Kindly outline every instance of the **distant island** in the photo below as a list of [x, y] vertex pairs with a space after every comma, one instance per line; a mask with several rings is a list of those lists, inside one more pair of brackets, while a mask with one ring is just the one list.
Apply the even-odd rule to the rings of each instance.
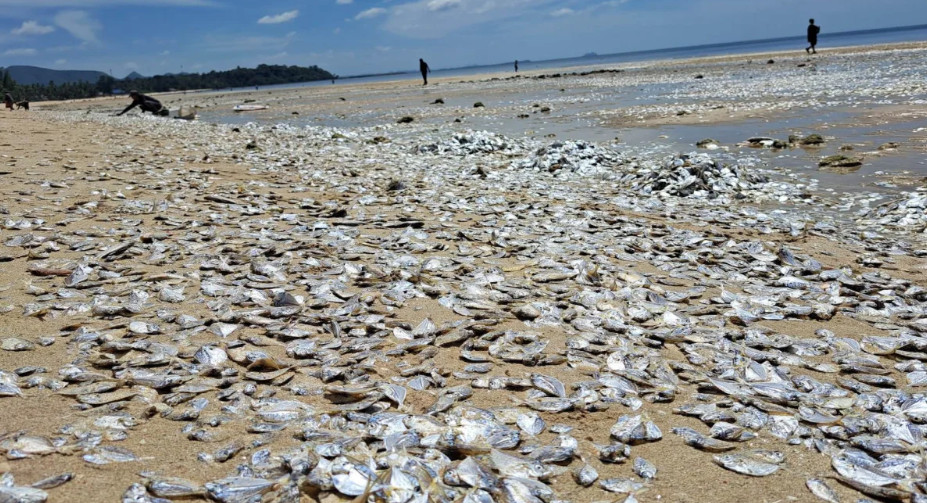
[[[193, 73], [171, 74], [146, 77], [134, 72], [124, 79], [116, 79], [102, 72], [49, 70], [36, 67], [10, 67], [2, 70], [2, 84], [5, 91], [11, 92], [16, 100], [38, 101], [86, 98], [123, 92], [133, 89], [142, 92], [162, 92], [201, 89], [214, 89], [261, 86], [336, 79], [337, 76], [317, 66], [306, 67], [262, 64], [252, 69], [239, 67], [232, 70], [211, 72], [200, 74]], [[43, 82], [36, 79], [54, 77]], [[25, 79], [20, 81], [17, 77]]]

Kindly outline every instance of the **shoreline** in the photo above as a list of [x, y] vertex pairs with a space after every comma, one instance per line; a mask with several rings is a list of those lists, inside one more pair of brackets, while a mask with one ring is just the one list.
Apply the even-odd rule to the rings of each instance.
[[[678, 59], [660, 59], [633, 61], [618, 63], [600, 63], [531, 70], [524, 70], [515, 75], [510, 72], [492, 72], [450, 76], [437, 78], [434, 83], [448, 84], [472, 81], [483, 82], [503, 78], [535, 78], [541, 75], [573, 73], [607, 68], [680, 66], [716, 63], [728, 63], [745, 59], [786, 57], [790, 59], [813, 58], [797, 51], [772, 51], [706, 56]], [[819, 57], [831, 55], [847, 55], [877, 52], [892, 52], [927, 49], [927, 41], [847, 46], [822, 50]], [[328, 86], [315, 87], [310, 82], [308, 86], [262, 89], [256, 92], [251, 89], [173, 91], [161, 93], [152, 93], [152, 96], [172, 96], [189, 94], [193, 97], [215, 94], [258, 94], [264, 92], [285, 92], [299, 90], [327, 90]], [[336, 84], [334, 88], [345, 87], [390, 87], [400, 83], [417, 82], [421, 78], [413, 74], [410, 78], [384, 81], [348, 83], [343, 86]], [[98, 100], [122, 99], [126, 96], [113, 96], [68, 100], [33, 102], [37, 105], [42, 104], [57, 106]]]

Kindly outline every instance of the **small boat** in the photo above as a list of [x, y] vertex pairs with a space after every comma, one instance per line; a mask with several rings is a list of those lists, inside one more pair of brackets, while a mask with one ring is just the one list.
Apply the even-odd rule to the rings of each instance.
[[232, 109], [236, 112], [255, 111], [268, 109], [268, 105], [254, 104], [241, 104], [236, 106]]

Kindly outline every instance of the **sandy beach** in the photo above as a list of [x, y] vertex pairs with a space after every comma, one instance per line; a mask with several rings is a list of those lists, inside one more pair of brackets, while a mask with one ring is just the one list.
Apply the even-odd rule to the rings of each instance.
[[[660, 502], [826, 501], [927, 499], [923, 483], [927, 326], [927, 91], [925, 43], [834, 50], [817, 55], [775, 53], [445, 79], [424, 88], [412, 81], [159, 96], [167, 106], [198, 105], [201, 119], [191, 122], [136, 114], [113, 117], [127, 102], [126, 97], [34, 104], [32, 112], [2, 112], [0, 336], [0, 469], [13, 501], [109, 501], [351, 501]], [[230, 107], [249, 101], [268, 104], [268, 111], [235, 116]], [[844, 155], [845, 166], [818, 166], [832, 155]], [[63, 473], [70, 477], [24, 488]]]

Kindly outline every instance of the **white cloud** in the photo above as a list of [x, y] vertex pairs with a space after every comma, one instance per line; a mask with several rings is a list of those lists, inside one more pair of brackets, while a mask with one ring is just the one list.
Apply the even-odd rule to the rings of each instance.
[[138, 70], [139, 67], [137, 63], [132, 61], [130, 61], [123, 64], [124, 68], [128, 69], [133, 71]]
[[280, 14], [271, 16], [272, 15], [265, 16], [259, 19], [258, 22], [260, 24], [277, 24], [286, 22], [291, 21], [297, 17], [298, 17], [299, 11], [297, 10], [294, 10], [286, 12]]
[[55, 24], [85, 43], [99, 44], [97, 34], [102, 28], [102, 24], [96, 20], [89, 16], [88, 12], [82, 11], [71, 10], [69, 11], [62, 11], [57, 14], [54, 19]]
[[428, 10], [433, 12], [442, 11], [453, 9], [461, 6], [461, 0], [430, 0], [427, 4]]
[[42, 25], [35, 21], [24, 21], [20, 27], [12, 30], [11, 33], [14, 35], [43, 35], [55, 31], [55, 27]]
[[67, 60], [65, 59], [59, 59], [54, 62], [55, 64], [56, 65], [61, 66], [67, 64]]
[[170, 51], [169, 50], [165, 50], [159, 53], [161, 56], [165, 56], [170, 55]]
[[387, 10], [383, 8], [371, 8], [358, 13], [355, 17], [356, 20], [372, 18], [380, 16], [387, 13]]
[[552, 16], [556, 17], [560, 17], [569, 15], [574, 14], [573, 10], [569, 8], [563, 8], [550, 12]]
[[390, 46], [376, 46], [375, 49], [376, 51], [381, 52], [388, 52], [392, 49], [391, 48]]
[[37, 50], [33, 48], [19, 48], [17, 49], [9, 49], [3, 52], [3, 56], [31, 56], [37, 54]]
[[353, 0], [337, 0], [336, 3], [340, 5], [347, 5], [353, 3]]

